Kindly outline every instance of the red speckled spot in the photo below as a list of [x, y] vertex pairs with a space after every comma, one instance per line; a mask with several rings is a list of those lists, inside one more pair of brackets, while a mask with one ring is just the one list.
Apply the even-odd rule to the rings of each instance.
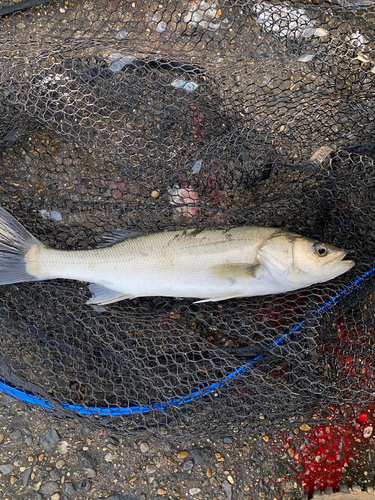
[[117, 199], [121, 198], [122, 196], [122, 194], [120, 190], [117, 189], [113, 191], [113, 197]]
[[126, 183], [122, 181], [121, 181], [117, 183], [117, 189], [121, 192], [122, 192], [126, 190]]
[[338, 426], [333, 424], [317, 426], [306, 434], [304, 441], [299, 446], [298, 453], [294, 454], [295, 463], [291, 465], [295, 469], [298, 478], [302, 483], [305, 489], [310, 495], [316, 490], [323, 490], [328, 487], [337, 488], [342, 477], [342, 473], [343, 467], [348, 465], [349, 461], [353, 454], [353, 436], [351, 435], [349, 426]]
[[[339, 406], [329, 406], [333, 413], [327, 417], [332, 423], [312, 425], [309, 431], [301, 433], [297, 436], [289, 434], [284, 436], [280, 446], [283, 451], [287, 450], [292, 460], [291, 467], [296, 471], [296, 478], [300, 480], [306, 492], [311, 495], [317, 490], [325, 490], [328, 486], [337, 489], [342, 478], [343, 471], [352, 467], [354, 463], [361, 463], [361, 458], [368, 448], [368, 441], [372, 436], [374, 424], [375, 405], [371, 405], [361, 411], [358, 405], [346, 405]], [[341, 423], [334, 423], [334, 419], [340, 419]]]

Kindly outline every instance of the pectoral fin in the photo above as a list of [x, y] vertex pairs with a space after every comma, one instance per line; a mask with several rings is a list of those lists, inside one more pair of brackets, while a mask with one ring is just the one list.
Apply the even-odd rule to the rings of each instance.
[[233, 298], [237, 298], [241, 296], [245, 295], [244, 292], [236, 292], [230, 291], [232, 292], [229, 292], [225, 295], [215, 296], [210, 298], [197, 301], [193, 303], [196, 304], [208, 302], [216, 302]]
[[90, 284], [89, 288], [92, 294], [92, 298], [86, 304], [92, 304], [105, 305], [120, 301], [126, 299], [136, 298], [130, 294], [124, 294], [120, 292], [109, 289], [101, 285], [95, 284]]
[[238, 280], [247, 279], [256, 277], [256, 273], [260, 266], [259, 264], [233, 263], [235, 264], [223, 264], [217, 265], [210, 267], [208, 271], [211, 276], [216, 279], [220, 281], [230, 281], [234, 282]]

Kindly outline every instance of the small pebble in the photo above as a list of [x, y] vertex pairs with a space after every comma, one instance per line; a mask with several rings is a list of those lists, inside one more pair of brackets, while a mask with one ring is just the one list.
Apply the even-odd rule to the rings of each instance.
[[226, 494], [228, 500], [232, 500], [232, 488], [230, 484], [227, 480], [224, 480], [221, 484], [221, 485], [223, 489]]
[[158, 488], [157, 493], [160, 495], [164, 495], [162, 496], [166, 495], [167, 491], [166, 489], [162, 488]]
[[64, 486], [64, 490], [66, 494], [67, 495], [72, 497], [75, 498], [76, 492], [75, 488], [73, 487], [72, 483], [65, 483]]
[[304, 431], [308, 431], [310, 430], [310, 426], [309, 426], [306, 424], [301, 424], [299, 428], [300, 428], [300, 430]]
[[147, 465], [146, 467], [146, 471], [148, 474], [152, 474], [156, 472], [157, 469], [156, 466], [151, 464], [152, 465]]
[[149, 446], [146, 442], [142, 442], [140, 445], [140, 449], [142, 453], [145, 453], [149, 451]]
[[59, 481], [60, 479], [60, 474], [58, 470], [54, 469], [55, 470], [50, 471], [50, 480], [53, 481]]
[[23, 472], [22, 479], [23, 486], [26, 487], [27, 484], [31, 474], [32, 470], [32, 468], [28, 468]]
[[11, 439], [17, 439], [21, 437], [21, 431], [17, 430], [15, 431], [14, 431], [9, 435]]
[[211, 468], [208, 468], [206, 473], [207, 477], [211, 478], [212, 476], [212, 472]]
[[55, 429], [52, 428], [44, 435], [40, 437], [40, 443], [43, 448], [47, 451], [51, 451], [57, 444], [59, 440], [59, 436]]
[[169, 456], [165, 456], [165, 458], [168, 462], [172, 464], [177, 465], [178, 463], [174, 458]]
[[40, 492], [45, 495], [51, 497], [59, 488], [58, 489], [58, 484], [55, 482], [46, 482], [40, 486]]
[[18, 23], [17, 26], [18, 29], [23, 29], [27, 26], [23, 23]]
[[29, 446], [33, 445], [32, 444], [32, 438], [29, 436], [25, 438], [25, 444]]
[[187, 460], [183, 465], [183, 469], [186, 470], [190, 470], [192, 469], [194, 465], [193, 461], [189, 460]]
[[90, 468], [86, 469], [85, 470], [85, 471], [87, 475], [88, 478], [91, 478], [96, 477], [96, 471], [94, 469]]
[[[203, 160], [200, 159], [195, 162], [192, 169], [192, 174], [197, 174], [199, 173], [201, 169], [203, 164]], [[225, 443], [225, 438], [224, 441]]]
[[110, 453], [107, 453], [104, 458], [105, 461], [107, 462], [111, 462], [113, 461], [115, 457], [114, 454]]
[[373, 432], [373, 427], [371, 426], [367, 426], [369, 427], [364, 428], [363, 432], [363, 436], [366, 438], [370, 438]]
[[156, 190], [155, 190], [151, 192], [151, 196], [154, 198], [158, 198], [160, 196], [160, 192]]
[[10, 484], [13, 485], [17, 482], [17, 477], [12, 475], [10, 478]]
[[64, 455], [68, 452], [69, 446], [68, 442], [66, 441], [62, 441], [58, 444], [57, 449], [57, 451], [63, 455]]
[[225, 439], [224, 437], [224, 443], [226, 444], [230, 444], [232, 443], [232, 439], [230, 437], [226, 437]]
[[116, 39], [124, 39], [128, 36], [129, 32], [125, 31], [126, 30], [122, 30], [118, 32], [115, 36]]
[[234, 484], [234, 480], [232, 476], [230, 475], [227, 476], [227, 481], [232, 485]]
[[157, 32], [162, 33], [166, 30], [167, 26], [167, 23], [164, 21], [160, 21], [157, 25], [155, 29]]
[[177, 458], [182, 459], [187, 458], [189, 456], [189, 452], [185, 450], [178, 452], [177, 457]]
[[63, 460], [58, 460], [56, 463], [56, 467], [57, 469], [61, 469], [65, 464], [65, 461]]
[[13, 471], [14, 467], [12, 464], [3, 464], [5, 465], [0, 465], [0, 472], [4, 475], [10, 474]]
[[56, 493], [51, 496], [51, 500], [59, 500], [60, 496], [59, 493]]
[[189, 494], [192, 496], [193, 496], [201, 492], [201, 489], [199, 488], [192, 488], [189, 490]]
[[32, 486], [32, 487], [35, 491], [39, 491], [40, 488], [42, 484], [42, 481], [39, 481], [39, 482]]
[[298, 61], [301, 62], [308, 62], [312, 60], [314, 58], [315, 54], [305, 54], [299, 58]]

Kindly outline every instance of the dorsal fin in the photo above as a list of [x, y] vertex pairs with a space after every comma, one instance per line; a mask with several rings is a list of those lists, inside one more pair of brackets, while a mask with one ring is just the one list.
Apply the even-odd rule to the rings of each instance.
[[101, 248], [111, 246], [122, 241], [129, 239], [138, 237], [147, 234], [140, 231], [134, 230], [122, 229], [118, 228], [107, 232], [102, 235], [102, 241], [98, 242], [97, 248]]

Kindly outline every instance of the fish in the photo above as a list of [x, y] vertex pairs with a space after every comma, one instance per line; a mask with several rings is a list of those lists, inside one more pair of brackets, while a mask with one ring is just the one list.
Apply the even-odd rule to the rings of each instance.
[[321, 242], [277, 228], [252, 226], [243, 226], [224, 229], [188, 229], [140, 234], [118, 230], [106, 238], [103, 246], [95, 249], [71, 251], [54, 249], [40, 242], [4, 209], [0, 208], [0, 285], [40, 280], [67, 279], [89, 282], [92, 298], [86, 303], [104, 305], [127, 299], [156, 296], [199, 299], [196, 303], [285, 293], [330, 280], [346, 272], [355, 265], [353, 260], [344, 260], [346, 252], [330, 244]]

